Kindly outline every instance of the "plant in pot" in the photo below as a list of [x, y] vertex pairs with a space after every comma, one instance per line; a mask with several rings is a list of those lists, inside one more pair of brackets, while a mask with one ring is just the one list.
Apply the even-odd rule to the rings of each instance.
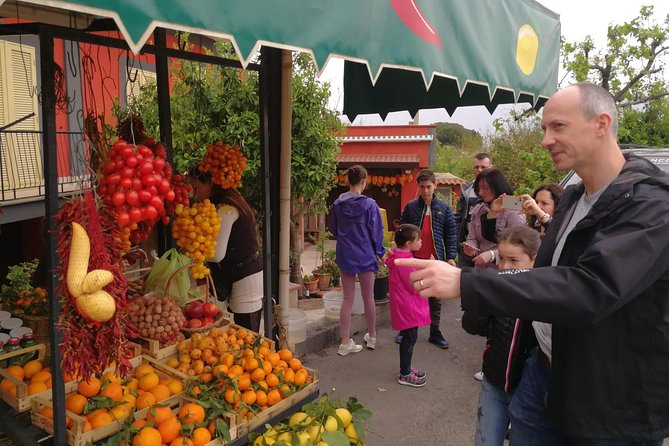
[[[374, 299], [377, 304], [388, 302], [388, 269], [382, 258], [378, 258], [378, 270], [375, 277], [374, 288]], [[391, 245], [389, 233], [384, 234], [383, 245], [386, 251], [387, 252]]]
[[326, 257], [326, 242], [332, 234], [328, 231], [320, 231], [317, 237], [312, 237], [312, 241], [314, 242], [316, 249], [320, 254], [320, 265], [315, 268], [312, 273], [318, 280], [318, 287], [322, 290], [329, 289], [332, 275], [333, 264], [336, 269], [336, 263], [331, 259]]
[[313, 275], [309, 275], [307, 274], [303, 276], [303, 283], [309, 293], [312, 293], [318, 291], [318, 279], [316, 279]]

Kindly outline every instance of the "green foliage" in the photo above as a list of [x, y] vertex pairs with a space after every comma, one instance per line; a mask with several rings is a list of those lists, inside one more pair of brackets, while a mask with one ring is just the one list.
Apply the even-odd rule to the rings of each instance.
[[504, 120], [496, 122], [497, 131], [485, 141], [485, 151], [491, 155], [494, 164], [507, 178], [517, 194], [533, 192], [539, 185], [558, 181], [562, 175], [554, 169], [549, 153], [540, 146], [542, 135], [539, 117], [534, 113], [530, 115], [518, 114]]
[[663, 75], [664, 69], [664, 58], [669, 52], [669, 14], [664, 22], [658, 23], [652, 19], [653, 6], [642, 6], [638, 16], [627, 22], [617, 25], [610, 25], [608, 29], [606, 47], [597, 49], [590, 35], [580, 42], [562, 42], [563, 66], [576, 81], [589, 81], [600, 85], [612, 93], [617, 104], [620, 116], [620, 127], [619, 136], [621, 142], [665, 146], [669, 145], [667, 118], [669, 114], [669, 85]]
[[454, 123], [441, 122], [437, 123], [436, 132], [436, 137], [438, 141], [444, 145], [449, 145], [464, 148], [472, 149], [476, 147], [480, 148], [482, 145], [482, 137], [477, 131], [466, 128], [460, 124]]
[[11, 266], [8, 269], [6, 280], [9, 284], [3, 284], [1, 289], [3, 297], [8, 301], [18, 298], [19, 292], [33, 290], [33, 286], [31, 284], [31, 279], [37, 268], [39, 263], [39, 259], [33, 259], [32, 261], [24, 262]]
[[448, 172], [462, 178], [469, 178], [471, 175], [471, 160], [475, 154], [481, 152], [482, 148], [483, 140], [480, 134], [474, 130], [468, 129], [459, 124], [447, 123], [437, 123], [436, 134], [436, 162], [433, 170], [437, 172]]

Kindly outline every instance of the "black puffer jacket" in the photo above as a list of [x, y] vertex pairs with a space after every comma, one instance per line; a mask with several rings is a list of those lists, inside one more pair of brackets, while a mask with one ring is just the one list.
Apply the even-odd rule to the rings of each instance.
[[548, 406], [549, 417], [557, 429], [566, 435], [589, 438], [656, 440], [669, 436], [669, 177], [646, 160], [630, 155], [621, 173], [606, 189], [586, 217], [581, 220], [568, 236], [557, 266], [549, 268], [557, 239], [565, 220], [584, 191], [582, 185], [566, 190], [540, 249], [534, 269], [522, 272], [462, 270], [461, 289], [463, 309], [553, 323], [552, 348], [553, 359]]
[[514, 318], [489, 316], [467, 310], [462, 316], [462, 326], [468, 333], [487, 337], [487, 344], [483, 356], [482, 370], [487, 379], [498, 388], [510, 394], [517, 385], [521, 377], [524, 363], [530, 348], [536, 345], [536, 340], [531, 324], [522, 324], [520, 320]]

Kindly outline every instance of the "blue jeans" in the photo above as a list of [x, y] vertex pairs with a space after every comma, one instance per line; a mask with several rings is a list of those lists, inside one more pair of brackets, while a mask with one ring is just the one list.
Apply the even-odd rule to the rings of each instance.
[[546, 416], [546, 406], [548, 391], [549, 372], [539, 361], [537, 349], [534, 349], [530, 354], [525, 364], [519, 385], [514, 391], [509, 408], [511, 424], [510, 446], [532, 446], [536, 445], [551, 446], [661, 446], [663, 440], [653, 440], [649, 441], [637, 440], [619, 440], [591, 439], [567, 437], [556, 431], [548, 422]]
[[477, 424], [475, 436], [475, 446], [502, 446], [510, 421], [508, 410], [508, 406], [511, 398], [504, 390], [498, 388], [489, 381], [484, 375], [481, 387], [477, 417]]

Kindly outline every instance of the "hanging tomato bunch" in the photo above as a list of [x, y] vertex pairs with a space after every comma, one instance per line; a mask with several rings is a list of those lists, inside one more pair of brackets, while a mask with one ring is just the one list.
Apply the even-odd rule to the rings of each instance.
[[[394, 175], [368, 175], [368, 184], [380, 187], [385, 186], [403, 185], [413, 180], [413, 175], [409, 174], [398, 174]], [[346, 174], [338, 174], [336, 178], [336, 183], [343, 186], [348, 185], [348, 180]]]
[[166, 225], [170, 220], [169, 214], [178, 195], [180, 200], [186, 195], [186, 202], [190, 186], [181, 179], [175, 184], [172, 179], [172, 167], [166, 160], [166, 150], [162, 144], [156, 144], [154, 140], [148, 138], [145, 144], [134, 145], [121, 140], [114, 143], [107, 153], [108, 161], [102, 165], [102, 174], [98, 191], [105, 204], [116, 210], [117, 222], [122, 229], [122, 242], [127, 251], [130, 247], [130, 243], [137, 244], [147, 239], [155, 223], [161, 219]]
[[199, 166], [199, 170], [203, 172], [211, 172], [212, 176], [212, 181], [224, 188], [237, 188], [241, 187], [241, 177], [247, 165], [247, 159], [242, 153], [238, 145], [232, 147], [219, 141], [212, 145], [208, 143], [206, 155]]
[[204, 278], [210, 271], [204, 264], [205, 260], [214, 256], [216, 244], [216, 238], [220, 229], [221, 218], [218, 214], [215, 206], [206, 198], [203, 202], [194, 204], [190, 209], [180, 204], [176, 206], [176, 219], [173, 225], [173, 236], [177, 245], [186, 255], [194, 260], [194, 265], [192, 269], [193, 277], [197, 279]]

